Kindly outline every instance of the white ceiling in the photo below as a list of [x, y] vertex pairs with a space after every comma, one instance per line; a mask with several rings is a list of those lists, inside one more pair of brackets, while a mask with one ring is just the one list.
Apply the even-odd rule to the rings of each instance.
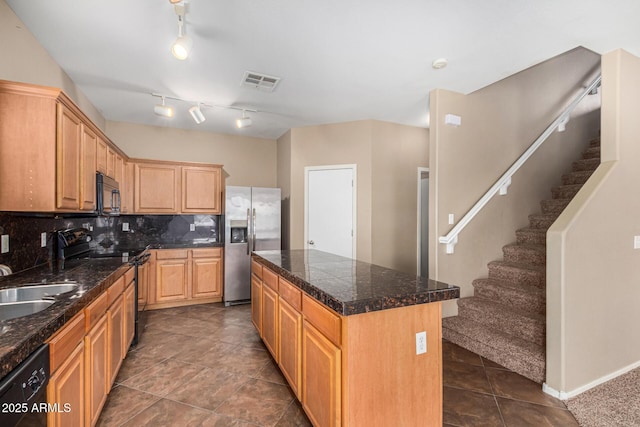
[[[108, 121], [121, 121], [275, 139], [292, 127], [366, 119], [375, 119], [423, 127], [427, 127], [428, 93], [437, 88], [469, 93], [579, 45], [602, 54], [620, 47], [640, 57], [640, 0], [395, 0], [187, 0], [186, 33], [194, 39], [192, 53], [186, 61], [179, 61], [170, 54], [170, 45], [177, 36], [177, 18], [169, 0], [5, 0], [11, 8]], [[237, 130], [232, 121], [242, 114], [237, 111], [214, 108], [203, 110], [207, 121], [197, 126], [186, 111], [192, 104], [169, 100], [176, 108], [176, 117], [170, 120], [154, 115], [152, 107], [160, 101], [149, 94], [153, 92], [193, 101], [255, 109], [267, 112], [252, 115], [253, 127]], [[283, 78], [274, 93], [264, 93], [239, 85], [246, 71], [254, 71]], [[433, 59], [447, 57], [449, 67], [435, 71], [431, 66]]]

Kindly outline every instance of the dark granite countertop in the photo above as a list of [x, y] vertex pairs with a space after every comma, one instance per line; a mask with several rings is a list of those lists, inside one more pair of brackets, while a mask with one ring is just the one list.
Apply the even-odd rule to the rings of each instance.
[[13, 275], [0, 277], [0, 289], [28, 284], [38, 283], [65, 282], [65, 281], [76, 282], [80, 285], [77, 291], [70, 292], [56, 297], [56, 302], [41, 312], [31, 315], [12, 319], [0, 322], [0, 379], [6, 375], [76, 314], [103, 292], [130, 267], [119, 258], [102, 258], [98, 259], [71, 260], [67, 262], [64, 270], [51, 269], [47, 266], [36, 267]]
[[282, 276], [311, 296], [340, 315], [349, 315], [459, 298], [460, 294], [459, 287], [436, 281], [415, 276], [387, 268], [315, 250], [290, 250], [288, 251], [259, 251], [254, 253], [256, 261]]

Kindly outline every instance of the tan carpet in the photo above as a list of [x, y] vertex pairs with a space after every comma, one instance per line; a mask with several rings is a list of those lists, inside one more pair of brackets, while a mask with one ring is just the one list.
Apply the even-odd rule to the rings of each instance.
[[567, 401], [567, 407], [573, 414], [581, 427], [625, 427], [640, 426], [640, 367], [598, 386]]

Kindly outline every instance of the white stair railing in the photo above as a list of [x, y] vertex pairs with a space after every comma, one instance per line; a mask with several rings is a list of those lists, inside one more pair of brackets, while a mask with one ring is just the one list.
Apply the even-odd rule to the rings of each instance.
[[446, 253], [451, 255], [454, 251], [454, 247], [458, 240], [458, 235], [482, 209], [495, 194], [505, 195], [510, 184], [512, 177], [519, 169], [559, 126], [564, 126], [567, 122], [572, 112], [586, 95], [596, 90], [601, 81], [601, 75], [598, 75], [549, 126], [494, 184], [459, 221], [449, 232], [446, 236], [439, 237], [439, 242], [446, 245]]

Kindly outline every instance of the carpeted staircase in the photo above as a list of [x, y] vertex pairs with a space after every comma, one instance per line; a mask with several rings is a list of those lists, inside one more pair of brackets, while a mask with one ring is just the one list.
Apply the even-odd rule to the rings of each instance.
[[582, 159], [573, 163], [572, 172], [562, 176], [562, 185], [552, 189], [552, 198], [541, 202], [541, 213], [529, 215], [529, 227], [516, 231], [516, 242], [503, 247], [504, 259], [488, 263], [488, 278], [473, 280], [474, 296], [460, 299], [458, 303], [459, 316], [443, 319], [443, 337], [448, 340], [485, 357], [539, 383], [545, 380], [546, 295], [545, 290], [546, 268], [546, 231], [569, 203], [600, 163], [600, 138], [591, 141], [589, 147], [583, 152]]

